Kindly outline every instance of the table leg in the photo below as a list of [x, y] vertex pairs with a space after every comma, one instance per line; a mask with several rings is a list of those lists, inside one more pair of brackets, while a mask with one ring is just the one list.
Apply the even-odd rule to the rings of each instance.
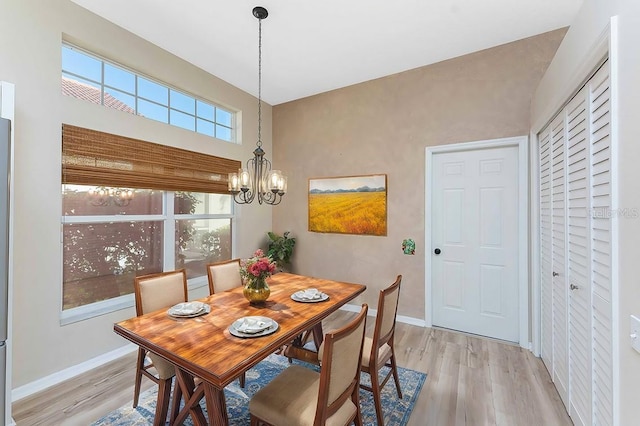
[[201, 383], [196, 387], [194, 379], [192, 375], [182, 370], [176, 366], [176, 386], [180, 386], [183, 396], [185, 402], [184, 406], [174, 419], [171, 419], [171, 425], [182, 425], [187, 416], [191, 415], [195, 426], [204, 426], [208, 424], [199, 403], [204, 395], [203, 383]]
[[319, 349], [321, 344], [322, 344], [324, 336], [323, 334], [323, 330], [322, 323], [320, 322], [312, 328], [312, 331], [315, 347], [316, 345], [316, 349]]
[[219, 389], [206, 382], [203, 382], [209, 420], [209, 424], [215, 426], [228, 426], [228, 416], [225, 397], [223, 389]]

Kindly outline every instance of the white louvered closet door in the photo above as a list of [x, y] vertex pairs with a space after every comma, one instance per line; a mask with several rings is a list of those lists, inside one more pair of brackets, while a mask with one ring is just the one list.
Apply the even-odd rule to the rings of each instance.
[[565, 117], [562, 113], [551, 124], [552, 168], [552, 249], [553, 260], [552, 283], [552, 308], [553, 322], [552, 326], [553, 340], [553, 380], [564, 403], [568, 406], [569, 386], [568, 333], [568, 293], [566, 277], [566, 227], [567, 223], [566, 196], [566, 173], [565, 166], [566, 162], [565, 137]]
[[591, 165], [591, 206], [592, 210], [591, 239], [592, 300], [593, 349], [593, 425], [613, 425], [613, 348], [612, 331], [613, 327], [612, 316], [612, 267], [611, 220], [613, 212], [611, 208], [611, 128], [609, 67], [607, 62], [594, 76], [589, 82]]
[[553, 262], [551, 220], [552, 216], [552, 170], [551, 163], [552, 159], [550, 131], [548, 127], [540, 136], [539, 160], [540, 168], [540, 261], [541, 293], [541, 356], [551, 376], [553, 377], [553, 314], [552, 310], [553, 302], [552, 272]]
[[611, 137], [609, 68], [607, 61], [550, 124], [538, 134], [540, 169], [540, 225], [541, 351], [542, 358], [575, 425], [613, 425], [612, 260], [612, 243], [611, 220], [614, 213], [611, 209]]
[[568, 259], [569, 313], [569, 384], [570, 400], [569, 413], [575, 425], [591, 425], [591, 396], [592, 368], [591, 323], [590, 319], [591, 309], [590, 244], [589, 240], [590, 228], [589, 159], [588, 107], [587, 86], [566, 106], [567, 146], [567, 195], [568, 231], [567, 235]]

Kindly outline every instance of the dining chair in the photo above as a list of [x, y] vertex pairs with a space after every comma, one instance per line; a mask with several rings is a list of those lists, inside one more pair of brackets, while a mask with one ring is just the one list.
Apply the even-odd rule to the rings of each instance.
[[[402, 399], [394, 349], [394, 337], [397, 311], [402, 275], [398, 275], [394, 283], [385, 289], [380, 291], [373, 336], [372, 338], [366, 337], [364, 341], [361, 368], [362, 372], [369, 373], [371, 380], [371, 386], [360, 384], [361, 388], [373, 393], [378, 426], [384, 426], [384, 420], [381, 401], [381, 390], [393, 374], [398, 397]], [[379, 372], [383, 366], [390, 368], [385, 377], [380, 383]]]
[[[135, 277], [134, 284], [136, 315], [138, 316], [161, 309], [170, 307], [174, 305], [188, 300], [187, 281], [186, 272], [183, 268], [173, 271], [151, 274]], [[155, 354], [139, 348], [136, 370], [134, 393], [133, 408], [137, 407], [139, 398], [141, 383], [143, 375], [158, 384], [158, 397], [156, 407], [154, 424], [164, 424], [167, 416], [173, 378], [175, 374], [175, 369], [174, 365]], [[171, 415], [177, 414], [182, 393], [179, 386], [175, 386]], [[152, 373], [151, 368], [156, 369], [156, 374]]]
[[[211, 295], [225, 291], [234, 288], [239, 287], [243, 285], [242, 279], [240, 274], [241, 260], [238, 258], [229, 260], [207, 264], [206, 267], [208, 277], [209, 291]], [[243, 372], [239, 379], [240, 385], [243, 389], [245, 385], [246, 374]]]
[[206, 267], [208, 277], [209, 289], [210, 294], [218, 293], [227, 290], [244, 285], [240, 274], [240, 258], [230, 260], [207, 264]]
[[250, 399], [249, 408], [252, 426], [265, 425], [281, 426], [324, 425], [347, 425], [353, 422], [357, 425], [363, 425], [359, 402], [359, 391], [360, 367], [368, 306], [363, 304], [360, 312], [355, 319], [340, 329], [325, 334], [322, 367], [319, 373], [311, 369], [292, 364]]

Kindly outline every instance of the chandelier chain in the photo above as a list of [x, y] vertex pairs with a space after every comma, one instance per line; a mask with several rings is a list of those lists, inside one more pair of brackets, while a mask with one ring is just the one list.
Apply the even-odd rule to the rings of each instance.
[[261, 72], [262, 65], [261, 63], [262, 41], [262, 32], [261, 28], [262, 24], [262, 19], [258, 19], [259, 23], [259, 34], [258, 57], [258, 102], [258, 137], [257, 146], [261, 147], [262, 143], [261, 138]]

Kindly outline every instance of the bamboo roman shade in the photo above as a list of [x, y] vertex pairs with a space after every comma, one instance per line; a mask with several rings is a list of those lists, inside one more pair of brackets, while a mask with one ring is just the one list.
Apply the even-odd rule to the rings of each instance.
[[241, 164], [240, 161], [227, 159], [172, 147], [64, 124], [62, 130], [62, 183], [67, 184], [98, 185], [137, 188], [216, 193], [228, 193], [228, 173], [237, 171]]

